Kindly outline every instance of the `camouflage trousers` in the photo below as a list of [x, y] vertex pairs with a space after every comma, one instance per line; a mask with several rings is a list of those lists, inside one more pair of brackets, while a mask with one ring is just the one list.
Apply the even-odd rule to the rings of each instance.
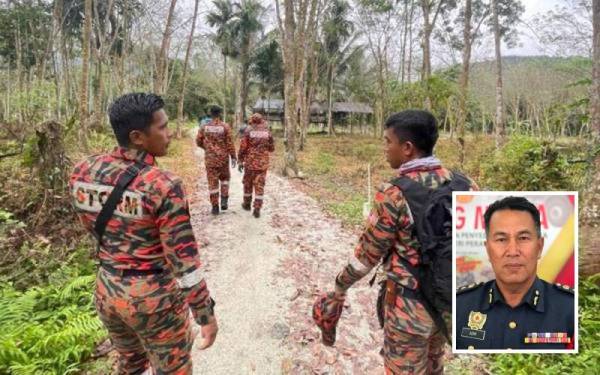
[[264, 191], [264, 186], [265, 188], [267, 170], [245, 170], [243, 178], [244, 196], [244, 204], [249, 205], [252, 201], [253, 192], [254, 194], [254, 208], [260, 209], [263, 205]]
[[421, 303], [416, 300], [399, 295], [393, 303], [385, 304], [384, 343], [383, 354], [386, 374], [443, 374], [443, 357], [446, 340], [443, 334], [437, 328], [429, 314]]
[[151, 366], [155, 374], [192, 375], [191, 351], [193, 340], [190, 324], [189, 309], [178, 288], [174, 278], [166, 276], [117, 277], [100, 268], [96, 282], [95, 304], [99, 317], [108, 331], [112, 342], [119, 355], [119, 374], [141, 374]]
[[[222, 166], [216, 167], [206, 167], [208, 187], [209, 189], [209, 194], [211, 205], [215, 206], [219, 204], [219, 191], [222, 198], [225, 198], [229, 196], [229, 190], [230, 172], [229, 165], [230, 164], [226, 163]], [[220, 184], [220, 190], [219, 187], [219, 182]]]

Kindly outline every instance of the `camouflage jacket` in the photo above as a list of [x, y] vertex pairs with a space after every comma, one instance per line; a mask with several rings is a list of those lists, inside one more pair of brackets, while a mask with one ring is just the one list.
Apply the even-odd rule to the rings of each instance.
[[267, 170], [269, 165], [269, 153], [274, 151], [274, 141], [271, 133], [265, 122], [248, 128], [245, 132], [242, 138], [238, 154], [238, 160], [240, 163], [244, 163], [244, 167], [248, 170], [259, 170], [257, 171]]
[[229, 125], [219, 120], [212, 120], [212, 121], [202, 126], [198, 131], [196, 139], [197, 145], [205, 150], [205, 165], [209, 168], [217, 168], [226, 165], [229, 161], [228, 156], [234, 159], [236, 158], [235, 149], [232, 139], [231, 129]]
[[[405, 287], [416, 289], [418, 285], [417, 281], [403, 264], [400, 257], [414, 266], [418, 266], [420, 245], [416, 237], [412, 235], [413, 225], [406, 201], [400, 188], [390, 183], [383, 183], [375, 195], [373, 207], [365, 223], [365, 227], [349, 263], [336, 278], [336, 290], [343, 293], [354, 283], [367, 274], [383, 259], [388, 255], [384, 268], [388, 278]], [[406, 176], [430, 188], [435, 188], [447, 181], [452, 179], [452, 172], [440, 165], [437, 159], [431, 157], [411, 161], [408, 169], [403, 164], [397, 176]], [[477, 185], [471, 181], [471, 190], [478, 190]], [[420, 163], [426, 159], [430, 162]]]
[[117, 147], [112, 153], [92, 156], [77, 164], [70, 178], [69, 185], [75, 209], [85, 228], [92, 233], [97, 216], [121, 174], [136, 160], [145, 166], [137, 177], [133, 180], [125, 192], [112, 217], [108, 222], [98, 254], [101, 263], [116, 269], [135, 269], [139, 270], [160, 269], [168, 269], [177, 280], [196, 318], [200, 314], [205, 314], [210, 303], [209, 292], [202, 272], [197, 243], [192, 230], [188, 205], [180, 178], [157, 167], [153, 156], [142, 151]]

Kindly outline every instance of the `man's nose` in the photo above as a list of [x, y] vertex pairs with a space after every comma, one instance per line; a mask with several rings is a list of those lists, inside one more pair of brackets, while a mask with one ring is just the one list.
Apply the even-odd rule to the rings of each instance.
[[512, 238], [508, 240], [506, 251], [506, 255], [509, 256], [519, 256], [520, 254], [520, 247], [516, 238]]

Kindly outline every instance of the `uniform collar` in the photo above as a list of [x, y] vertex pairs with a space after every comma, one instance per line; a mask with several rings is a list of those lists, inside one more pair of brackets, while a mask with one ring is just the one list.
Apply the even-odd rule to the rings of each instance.
[[136, 161], [152, 166], [154, 166], [156, 163], [155, 157], [145, 151], [134, 149], [135, 148], [116, 147], [111, 154], [113, 157], [132, 161]]
[[[524, 304], [528, 305], [537, 312], [544, 312], [544, 302], [543, 298], [544, 294], [544, 286], [541, 280], [537, 277], [536, 277], [533, 284], [524, 296], [522, 300], [517, 307], [518, 307]], [[495, 280], [485, 289], [483, 310], [487, 310], [497, 303], [501, 303], [506, 304], [502, 295], [497, 285]]]
[[414, 159], [402, 164], [398, 170], [399, 174], [402, 175], [406, 174], [410, 172], [419, 171], [424, 171], [437, 169], [441, 168], [441, 163], [439, 159], [432, 155], [432, 156]]

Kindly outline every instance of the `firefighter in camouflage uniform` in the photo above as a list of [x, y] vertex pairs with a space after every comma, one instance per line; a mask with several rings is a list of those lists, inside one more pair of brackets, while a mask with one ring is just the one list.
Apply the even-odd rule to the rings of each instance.
[[189, 311], [200, 326], [204, 341], [200, 348], [210, 347], [214, 341], [218, 330], [213, 308], [214, 304], [204, 279], [196, 241], [191, 227], [188, 206], [180, 178], [157, 167], [155, 158], [166, 154], [169, 138], [168, 121], [162, 98], [152, 94], [135, 93], [122, 96], [113, 103], [109, 111], [110, 121], [119, 145], [112, 153], [89, 157], [76, 165], [69, 183], [74, 206], [83, 225], [94, 235], [96, 222], [118, 181], [133, 168], [136, 172], [108, 220], [98, 247], [99, 268], [96, 281], [95, 302], [99, 317], [108, 331], [112, 342], [119, 355], [119, 374], [192, 374], [192, 363], [190, 353], [194, 339], [190, 325]]
[[254, 192], [254, 207], [253, 214], [256, 218], [260, 218], [260, 211], [263, 204], [267, 170], [269, 166], [269, 153], [274, 152], [274, 141], [271, 133], [265, 121], [260, 114], [256, 113], [249, 118], [249, 125], [242, 137], [238, 154], [239, 166], [240, 171], [244, 170], [243, 182], [244, 192], [242, 207], [246, 210], [250, 210], [253, 194]]
[[197, 145], [205, 150], [205, 165], [206, 169], [210, 200], [212, 207], [212, 214], [216, 215], [219, 214], [219, 192], [221, 199], [221, 210], [228, 210], [228, 205], [230, 174], [229, 163], [230, 157], [232, 167], [236, 166], [236, 159], [235, 148], [232, 139], [232, 132], [230, 126], [221, 120], [221, 108], [217, 106], [213, 106], [210, 110], [211, 120], [199, 129], [197, 134], [196, 141]]
[[[419, 284], [403, 262], [407, 262], [417, 268], [419, 264], [419, 243], [413, 233], [413, 224], [410, 213], [401, 189], [392, 183], [384, 183], [374, 196], [374, 205], [366, 221], [364, 230], [349, 262], [338, 275], [335, 282], [335, 290], [319, 297], [313, 307], [313, 318], [323, 333], [323, 344], [333, 345], [335, 338], [335, 328], [340, 317], [347, 290], [355, 283], [366, 275], [382, 261], [387, 280], [383, 284], [386, 289], [385, 299], [382, 308], [384, 336], [383, 355], [386, 374], [441, 374], [443, 370], [443, 356], [446, 339], [439, 329], [421, 301], [417, 297]], [[398, 176], [406, 176], [429, 188], [434, 188], [453, 178], [453, 172], [443, 167], [438, 159], [433, 156], [433, 149], [438, 137], [436, 119], [426, 111], [409, 110], [390, 115], [385, 124], [385, 155], [390, 166], [398, 171]], [[471, 189], [477, 189], [476, 185], [471, 181]], [[444, 316], [445, 321], [449, 321], [450, 316]]]

